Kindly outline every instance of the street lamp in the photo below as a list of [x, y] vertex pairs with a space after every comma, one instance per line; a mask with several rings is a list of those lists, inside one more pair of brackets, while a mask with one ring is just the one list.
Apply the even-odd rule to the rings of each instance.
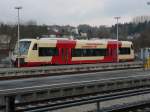
[[20, 17], [19, 12], [21, 8], [22, 10], [22, 7], [20, 6], [16, 6], [15, 9], [17, 10], [18, 14], [18, 46], [17, 47], [18, 51], [17, 56], [18, 54], [17, 58], [18, 56], [18, 64], [17, 62], [19, 68], [20, 66], [20, 52], [19, 48], [20, 46], [19, 42], [20, 38]]
[[116, 52], [117, 56], [117, 62], [119, 62], [119, 49], [118, 40], [119, 42], [118, 35], [118, 20], [122, 17], [114, 17], [117, 21], [117, 33], [116, 31], [117, 35], [116, 33], [117, 37], [117, 48]]

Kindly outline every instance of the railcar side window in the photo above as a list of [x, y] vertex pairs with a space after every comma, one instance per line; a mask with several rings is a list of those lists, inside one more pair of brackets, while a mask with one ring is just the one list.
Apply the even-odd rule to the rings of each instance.
[[58, 54], [58, 49], [57, 48], [47, 47], [39, 47], [39, 56], [57, 56]]
[[107, 49], [72, 49], [72, 56], [75, 57], [79, 57], [82, 56], [80, 57], [87, 56], [106, 56], [107, 54]]
[[37, 50], [37, 44], [34, 44], [33, 49], [33, 50]]
[[131, 45], [131, 49], [133, 49], [133, 45]]
[[119, 54], [125, 54], [123, 55], [127, 54], [130, 54], [131, 50], [130, 52], [130, 48], [119, 48]]

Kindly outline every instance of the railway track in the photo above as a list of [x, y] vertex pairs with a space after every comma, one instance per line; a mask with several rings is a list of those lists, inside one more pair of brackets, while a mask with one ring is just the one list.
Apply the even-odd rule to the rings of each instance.
[[[72, 97], [57, 99], [52, 99], [39, 101], [35, 102], [17, 103], [15, 104], [16, 108], [16, 112], [23, 112], [21, 111], [30, 112], [45, 112], [60, 109], [76, 106], [92, 103], [96, 102], [100, 100], [103, 102], [103, 101], [112, 100], [117, 98], [128, 97], [133, 95], [137, 93], [137, 94], [141, 94], [139, 90], [137, 88], [137, 90], [132, 89], [125, 92], [126, 91], [114, 92], [114, 93], [111, 91], [107, 93], [91, 95], [87, 96], [85, 95]], [[144, 101], [143, 101], [128, 103], [119, 105], [115, 105], [115, 107], [112, 103], [112, 106], [103, 108], [103, 107], [99, 110], [102, 112], [130, 112], [132, 110], [134, 112], [133, 110], [143, 109], [144, 110], [150, 103], [149, 99]], [[141, 88], [142, 92], [144, 89], [142, 90]], [[145, 112], [143, 111], [142, 111], [140, 112]], [[129, 91], [129, 95], [128, 93]], [[115, 101], [114, 102], [115, 104]]]
[[[3, 96], [1, 99], [0, 108], [5, 108], [3, 109], [10, 107], [10, 111], [12, 104], [19, 111], [25, 110], [31, 108], [29, 109], [33, 110], [33, 108], [39, 109], [38, 108], [45, 105], [45, 110], [47, 106], [47, 109], [51, 108], [51, 110], [53, 105], [56, 109], [56, 102], [58, 104], [63, 103], [63, 105], [57, 105], [58, 106], [67, 106], [66, 104], [69, 104], [68, 106], [74, 106], [74, 100], [76, 104], [82, 105], [78, 103], [80, 99], [81, 103], [96, 103], [97, 101], [102, 102], [108, 99], [108, 97], [110, 98], [109, 100], [115, 99], [137, 95], [150, 93], [150, 87], [149, 89], [150, 81], [150, 71], [136, 70], [136, 72], [131, 70], [129, 73], [129, 71], [123, 72], [116, 71], [99, 74], [93, 73], [85, 75], [79, 74], [81, 75], [69, 76], [63, 76], [53, 77], [39, 78], [24, 80], [4, 81], [0, 81], [0, 86], [1, 90], [0, 92], [1, 96]], [[104, 96], [100, 96], [104, 94], [105, 93], [106, 99], [104, 100]], [[119, 92], [124, 91], [123, 94]], [[95, 74], [96, 75], [91, 75], [91, 74]], [[109, 95], [109, 96], [106, 96], [106, 94]], [[71, 101], [73, 105], [71, 105]], [[132, 90], [130, 91], [127, 90]], [[100, 98], [99, 100], [97, 99]]]
[[[116, 107], [116, 108], [118, 107], [118, 111], [117, 109], [115, 111], [115, 109], [113, 110], [110, 109], [109, 111], [109, 109], [101, 110], [101, 112], [150, 112], [150, 108], [149, 104], [150, 106], [150, 101], [140, 101], [142, 102], [137, 102], [125, 104], [121, 106], [117, 106]], [[97, 110], [92, 110], [94, 111], [86, 111], [89, 112], [97, 112]]]
[[124, 104], [125, 105], [121, 107], [120, 105], [120, 110], [118, 105], [118, 110], [106, 111], [107, 112], [150, 112], [150, 108], [149, 104], [150, 106], [150, 101], [148, 100], [144, 100], [146, 101], [136, 102], [132, 103]]
[[16, 79], [23, 78], [40, 77], [50, 76], [61, 75], [75, 74], [80, 73], [84, 73], [104, 71], [118, 70], [135, 69], [142, 69], [143, 67], [143, 63], [141, 62], [126, 62], [122, 63], [112, 63], [94, 64], [87, 64], [75, 65], [71, 65], [53, 66], [47, 66], [39, 67], [21, 68], [6, 68], [0, 69], [0, 80]]

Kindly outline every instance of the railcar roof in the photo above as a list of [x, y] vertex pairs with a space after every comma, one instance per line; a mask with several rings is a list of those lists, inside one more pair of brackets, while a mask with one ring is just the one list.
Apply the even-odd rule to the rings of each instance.
[[[90, 40], [71, 40], [67, 39], [69, 40], [65, 39], [59, 39], [61, 38], [57, 39], [53, 39], [47, 38], [49, 39], [22, 39], [19, 41], [35, 41], [39, 42], [40, 41], [45, 43], [52, 42], [56, 42], [58, 40], [64, 40], [65, 42], [68, 41], [69, 42], [70, 41], [74, 41], [82, 43], [108, 43], [106, 42], [111, 41], [114, 42], [112, 41], [116, 42], [118, 40], [110, 39], [104, 39]], [[132, 42], [130, 41], [119, 41], [123, 44], [132, 44]]]
[[20, 41], [37, 41], [37, 39], [20, 39]]

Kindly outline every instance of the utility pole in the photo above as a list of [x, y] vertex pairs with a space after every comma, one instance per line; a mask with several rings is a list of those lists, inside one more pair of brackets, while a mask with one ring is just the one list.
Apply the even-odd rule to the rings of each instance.
[[15, 9], [17, 10], [18, 16], [18, 45], [17, 43], [18, 47], [17, 45], [18, 54], [17, 52], [18, 57], [17, 55], [18, 63], [17, 62], [18, 65], [18, 69], [20, 66], [20, 49], [19, 51], [20, 46], [19, 42], [20, 38], [20, 17], [19, 12], [21, 8], [22, 10], [22, 7], [20, 6], [16, 6]]
[[117, 56], [117, 62], [119, 62], [119, 47], [118, 42], [119, 44], [119, 40], [118, 37], [119, 39], [118, 34], [119, 32], [117, 31], [119, 30], [118, 27], [118, 22], [121, 17], [115, 17], [113, 18], [117, 20], [117, 28], [116, 32], [117, 38], [117, 48], [116, 52]]

